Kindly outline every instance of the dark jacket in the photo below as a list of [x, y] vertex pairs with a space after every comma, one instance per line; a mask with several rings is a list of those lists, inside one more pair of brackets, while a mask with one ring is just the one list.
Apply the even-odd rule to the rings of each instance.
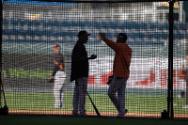
[[89, 68], [88, 57], [86, 50], [84, 45], [78, 42], [77, 42], [73, 49], [71, 59], [72, 57], [71, 70], [71, 76], [70, 80], [73, 81], [79, 78], [86, 77], [88, 77]]

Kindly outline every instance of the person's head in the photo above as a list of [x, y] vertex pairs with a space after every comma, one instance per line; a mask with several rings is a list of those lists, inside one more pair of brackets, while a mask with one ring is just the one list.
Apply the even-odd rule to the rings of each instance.
[[117, 36], [117, 42], [120, 43], [126, 43], [127, 41], [127, 34], [125, 33], [119, 33]]
[[78, 39], [80, 40], [77, 40], [81, 43], [87, 43], [88, 39], [89, 34], [90, 35], [87, 31], [83, 30], [84, 31], [80, 31], [78, 34]]
[[53, 54], [54, 53], [59, 53], [61, 49], [61, 46], [58, 44], [54, 44], [52, 47]]

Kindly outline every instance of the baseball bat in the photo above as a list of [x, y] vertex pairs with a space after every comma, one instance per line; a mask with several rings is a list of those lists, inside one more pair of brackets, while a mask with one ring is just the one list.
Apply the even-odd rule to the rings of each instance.
[[89, 94], [87, 90], [86, 93], [87, 94], [92, 105], [98, 117], [102, 116], [100, 114], [100, 113], [97, 108]]

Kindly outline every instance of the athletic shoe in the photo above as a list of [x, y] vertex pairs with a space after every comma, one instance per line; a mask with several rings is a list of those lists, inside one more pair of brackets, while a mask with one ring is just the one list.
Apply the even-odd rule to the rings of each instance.
[[125, 109], [124, 114], [118, 114], [117, 118], [124, 119], [125, 118], [125, 114], [127, 114], [128, 110], [129, 109]]
[[115, 118], [121, 119], [125, 119], [125, 116], [123, 115], [119, 115]]
[[125, 109], [125, 114], [129, 113], [128, 112], [128, 109]]
[[72, 116], [79, 116], [78, 112], [76, 111], [72, 111]]

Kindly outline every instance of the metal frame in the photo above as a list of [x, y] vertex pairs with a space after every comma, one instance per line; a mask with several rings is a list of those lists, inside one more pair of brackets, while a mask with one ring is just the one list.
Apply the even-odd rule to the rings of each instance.
[[174, 12], [173, 14], [174, 8], [174, 4], [175, 0], [170, 0], [169, 3], [169, 43], [168, 47], [169, 45], [168, 58], [168, 90], [167, 105], [167, 109], [169, 118], [172, 119], [174, 118], [173, 97], [173, 48], [174, 50], [173, 41], [173, 32], [174, 28], [173, 30], [174, 24]]
[[[144, 2], [169, 2], [169, 41], [168, 48], [169, 46], [168, 55], [168, 88], [167, 105], [167, 112], [165, 109], [161, 117], [166, 119], [172, 119], [174, 118], [173, 103], [173, 48], [174, 50], [173, 43], [173, 38], [174, 14], [174, 6], [175, 0], [102, 0], [98, 1], [90, 0], [82, 0], [78, 1], [72, 0], [34, 0], [32, 1], [50, 2], [56, 2], [73, 3], [127, 3]], [[2, 72], [2, 55], [0, 55], [0, 62], [1, 70]], [[1, 41], [0, 48], [1, 50], [2, 48], [2, 43]], [[0, 37], [2, 42], [2, 34]], [[1, 17], [1, 25], [2, 23], [2, 16]], [[1, 34], [2, 32], [2, 26], [1, 28]], [[183, 0], [178, 0], [181, 1], [185, 1]], [[1, 15], [2, 15], [2, 11], [1, 10]], [[9, 0], [5, 0], [3, 1], [7, 1]], [[0, 72], [1, 73], [0, 75], [2, 75], [2, 73]], [[1, 52], [2, 54], [2, 49]], [[1, 81], [2, 83], [2, 78]]]

